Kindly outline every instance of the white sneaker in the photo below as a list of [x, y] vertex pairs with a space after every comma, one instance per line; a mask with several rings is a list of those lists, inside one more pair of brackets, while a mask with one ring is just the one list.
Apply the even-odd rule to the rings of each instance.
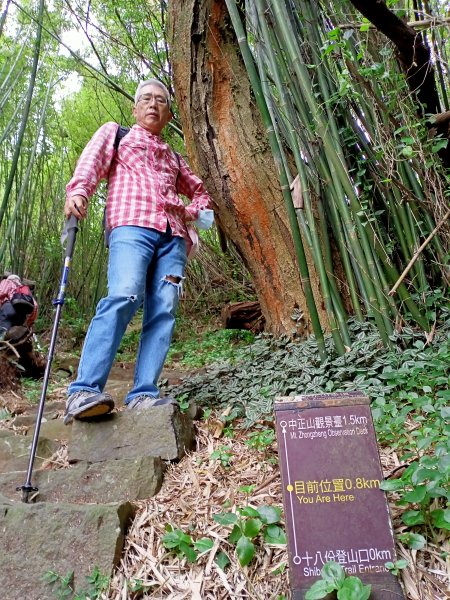
[[127, 408], [130, 409], [144, 408], [144, 409], [156, 407], [165, 406], [170, 404], [177, 405], [177, 401], [172, 397], [168, 396], [160, 398], [161, 397], [156, 398], [149, 395], [144, 394], [140, 394], [132, 399], [127, 405]]

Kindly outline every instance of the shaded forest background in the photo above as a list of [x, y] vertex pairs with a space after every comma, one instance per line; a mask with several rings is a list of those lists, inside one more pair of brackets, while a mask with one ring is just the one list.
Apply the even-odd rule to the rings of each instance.
[[[47, 327], [52, 314], [52, 299], [57, 289], [62, 267], [61, 232], [64, 224], [62, 210], [67, 185], [81, 151], [97, 128], [108, 120], [130, 126], [134, 123], [131, 115], [132, 101], [138, 80], [153, 76], [161, 77], [173, 94], [172, 75], [164, 31], [166, 7], [157, 2], [131, 8], [128, 3], [87, 5], [25, 3], [19, 5], [9, 1], [4, 8], [1, 24], [1, 138], [0, 183], [1, 196], [0, 217], [0, 270], [15, 272], [36, 281], [36, 293], [40, 306], [40, 327]], [[102, 219], [106, 190], [104, 182], [99, 189], [78, 235], [65, 310], [66, 314], [88, 320], [106, 287], [106, 250], [103, 242]], [[201, 252], [190, 266], [187, 288], [187, 310], [196, 310], [205, 288], [213, 314], [225, 301], [254, 296], [249, 278], [232, 248], [226, 256], [220, 251], [218, 237], [215, 231], [205, 233]], [[173, 148], [185, 154], [180, 122], [176, 115], [172, 125], [164, 134]]]
[[[258, 297], [269, 332], [301, 335], [313, 332], [324, 353], [323, 332], [331, 331], [336, 352], [342, 355], [352, 342], [347, 323], [349, 316], [374, 322], [385, 345], [401, 323], [410, 322], [425, 331], [432, 330], [448, 275], [448, 3], [439, 1], [346, 2], [342, 1], [277, 3], [258, 0], [237, 3], [211, 0], [151, 1], [138, 6], [128, 2], [19, 2], [7, 0], [1, 17], [0, 126], [0, 268], [35, 280], [44, 325], [61, 272], [60, 236], [65, 188], [81, 150], [95, 130], [107, 120], [131, 125], [131, 101], [137, 81], [153, 75], [163, 79], [175, 97], [175, 120], [165, 134], [173, 147], [184, 154], [207, 184], [214, 199], [218, 228], [204, 236], [201, 254], [189, 265], [187, 311], [206, 305], [216, 311], [227, 302]], [[67, 309], [88, 318], [105, 289], [105, 251], [101, 225], [106, 188], [101, 185], [78, 237]], [[410, 270], [395, 291], [391, 291], [405, 267]]]

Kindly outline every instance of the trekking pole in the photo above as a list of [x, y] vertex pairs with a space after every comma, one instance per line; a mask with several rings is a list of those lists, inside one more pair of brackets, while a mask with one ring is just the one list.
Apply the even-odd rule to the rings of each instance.
[[61, 313], [64, 302], [66, 287], [70, 265], [75, 243], [76, 234], [78, 230], [78, 220], [73, 214], [66, 222], [61, 238], [62, 244], [67, 239], [64, 264], [57, 298], [52, 301], [56, 307], [56, 311], [48, 354], [36, 422], [31, 448], [25, 484], [15, 489], [22, 492], [22, 502], [27, 503], [31, 492], [37, 492], [38, 488], [32, 485], [31, 479], [37, 447], [49, 378]]

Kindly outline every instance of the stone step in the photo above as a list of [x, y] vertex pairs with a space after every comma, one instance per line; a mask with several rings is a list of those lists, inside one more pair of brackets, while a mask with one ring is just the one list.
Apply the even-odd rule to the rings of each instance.
[[110, 460], [148, 456], [156, 456], [168, 461], [180, 459], [186, 451], [194, 448], [194, 434], [192, 418], [187, 414], [181, 412], [178, 406], [168, 405], [153, 408], [126, 410], [88, 421], [74, 421], [72, 427], [72, 436], [69, 448], [69, 461], [74, 462], [80, 461], [95, 462], [102, 462]]
[[[12, 431], [2, 432], [0, 439], [0, 473], [7, 473], [13, 471], [27, 470], [32, 440], [31, 436], [17, 435]], [[35, 467], [39, 468], [45, 459], [49, 458], [57, 451], [60, 446], [58, 442], [40, 435], [37, 447], [35, 463]]]
[[85, 579], [97, 568], [103, 575], [110, 576], [113, 567], [119, 563], [122, 551], [127, 527], [134, 515], [135, 509], [130, 503], [99, 505], [81, 505], [42, 503], [35, 504], [13, 503], [0, 497], [0, 530], [2, 534], [2, 551], [0, 555], [0, 571], [2, 575], [1, 596], [2, 600], [36, 599], [43, 600], [54, 600], [57, 595], [55, 587], [44, 581], [43, 577], [51, 571], [63, 577], [73, 571], [72, 585], [75, 592], [80, 592], [88, 587]]
[[[97, 567], [103, 575], [109, 576], [120, 559], [127, 526], [135, 511], [132, 503], [155, 495], [161, 487], [165, 462], [179, 459], [194, 446], [193, 412], [183, 414], [177, 406], [169, 405], [150, 409], [123, 410], [88, 421], [75, 421], [69, 426], [64, 426], [61, 418], [50, 418], [61, 413], [60, 407], [47, 413], [51, 417], [42, 423], [37, 455], [31, 483], [40, 490], [34, 499], [30, 493], [30, 504], [21, 503], [21, 492], [15, 490], [24, 484], [34, 426], [30, 427], [26, 435], [18, 435], [12, 430], [0, 431], [0, 502], [0, 527], [3, 552], [0, 557], [0, 571], [2, 575], [1, 600], [33, 599], [52, 600], [64, 591], [43, 581], [43, 576], [51, 571], [64, 578], [74, 570], [71, 586], [76, 593], [86, 589], [86, 579]], [[71, 464], [68, 468], [38, 470], [43, 458], [51, 456], [60, 446], [62, 439], [69, 441], [68, 453]]]
[[[38, 488], [39, 492], [34, 501], [39, 502], [65, 502], [75, 504], [94, 503], [103, 504], [128, 501], [133, 502], [146, 499], [156, 494], [162, 485], [164, 467], [165, 463], [158, 457], [142, 457], [134, 459], [123, 459], [91, 464], [85, 462], [74, 464], [69, 469], [45, 470], [34, 470], [32, 476], [32, 486]], [[24, 484], [26, 479], [26, 471], [19, 471], [0, 475], [0, 493], [10, 501], [20, 501], [21, 495], [15, 488]]]

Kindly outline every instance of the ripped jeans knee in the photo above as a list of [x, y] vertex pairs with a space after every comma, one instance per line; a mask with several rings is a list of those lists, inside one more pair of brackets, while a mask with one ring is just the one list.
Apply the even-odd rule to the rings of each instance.
[[185, 278], [181, 276], [179, 276], [167, 274], [160, 280], [164, 283], [175, 286], [177, 290], [178, 299], [182, 296], [183, 290], [183, 283]]

